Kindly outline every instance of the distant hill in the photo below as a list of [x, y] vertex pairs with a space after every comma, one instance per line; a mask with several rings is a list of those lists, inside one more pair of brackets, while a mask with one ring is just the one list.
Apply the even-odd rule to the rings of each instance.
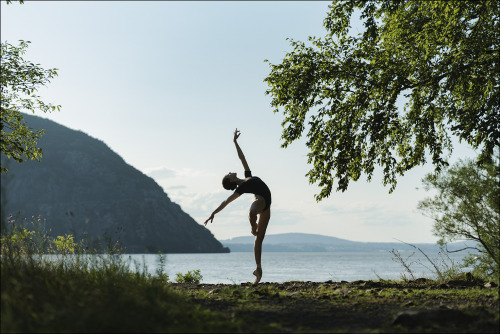
[[7, 163], [8, 173], [1, 176], [2, 200], [2, 216], [9, 214], [17, 215], [19, 220], [26, 217], [41, 215], [46, 221], [46, 229], [50, 229], [53, 236], [71, 233], [78, 237], [85, 237], [97, 244], [106, 244], [109, 240], [121, 242], [125, 252], [134, 253], [155, 253], [159, 251], [166, 253], [229, 252], [214, 237], [210, 231], [196, 222], [176, 204], [172, 202], [164, 191], [154, 180], [128, 164], [102, 141], [95, 139], [80, 131], [72, 130], [47, 119], [25, 114], [24, 118], [29, 126], [35, 129], [45, 129], [45, 133], [38, 144], [43, 150], [42, 162], [30, 161], [21, 164], [8, 160], [2, 154], [2, 164]]
[[[351, 241], [334, 237], [314, 234], [294, 233], [266, 235], [263, 245], [263, 252], [274, 252], [366, 252], [389, 251], [393, 249], [402, 251], [409, 250], [414, 251], [414, 248], [401, 242], [363, 242]], [[253, 252], [254, 236], [243, 236], [224, 240], [220, 240], [222, 244], [227, 247], [233, 252]], [[426, 252], [436, 252], [440, 250], [438, 245], [430, 243], [423, 243], [415, 244], [411, 243]], [[456, 242], [448, 246], [448, 250], [455, 250], [464, 248], [466, 244], [471, 246], [473, 242]]]

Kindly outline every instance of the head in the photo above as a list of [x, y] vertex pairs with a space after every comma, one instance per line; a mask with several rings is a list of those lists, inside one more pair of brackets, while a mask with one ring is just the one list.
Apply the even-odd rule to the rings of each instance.
[[222, 183], [223, 187], [227, 190], [235, 190], [238, 184], [237, 181], [238, 179], [236, 173], [231, 173], [231, 172], [224, 176]]

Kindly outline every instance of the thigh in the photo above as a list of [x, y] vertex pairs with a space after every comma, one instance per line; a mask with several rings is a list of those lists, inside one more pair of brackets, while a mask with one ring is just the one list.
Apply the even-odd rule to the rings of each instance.
[[262, 213], [264, 209], [266, 204], [265, 200], [262, 196], [258, 195], [255, 195], [255, 199], [250, 208], [250, 214], [256, 215]]

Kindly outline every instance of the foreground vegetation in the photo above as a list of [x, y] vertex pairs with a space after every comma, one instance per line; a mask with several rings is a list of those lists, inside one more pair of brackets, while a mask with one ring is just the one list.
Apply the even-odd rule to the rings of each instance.
[[498, 332], [499, 317], [498, 290], [493, 287], [486, 287], [478, 282], [462, 280], [450, 280], [446, 284], [424, 279], [409, 282], [384, 281], [328, 282], [319, 283], [306, 282], [264, 283], [257, 286], [247, 285], [213, 285], [205, 284], [197, 285], [175, 284], [175, 290], [190, 295], [195, 303], [221, 315], [226, 323], [237, 326], [239, 332], [376, 332], [440, 332], [461, 333]]
[[100, 269], [66, 268], [62, 262], [53, 266], [41, 265], [35, 261], [23, 261], [15, 262], [5, 261], [2, 257], [1, 280], [1, 332], [162, 332], [202, 332], [209, 331], [222, 332], [232, 330], [226, 324], [221, 322], [207, 309], [190, 302], [183, 296], [172, 289], [171, 285], [158, 278], [143, 274], [126, 272], [118, 266], [110, 264], [104, 265]]
[[498, 290], [495, 284], [462, 280], [452, 280], [441, 283], [424, 279], [404, 282], [388, 281], [326, 282], [322, 283], [304, 282], [264, 283], [254, 286], [249, 284], [233, 285], [220, 285], [168, 282], [162, 278], [141, 273], [130, 273], [111, 263], [104, 263], [100, 269], [69, 268], [60, 263], [53, 266], [41, 265], [35, 261], [9, 262], [2, 256], [1, 317], [1, 332], [260, 332], [484, 332], [498, 332], [499, 318]]
[[177, 273], [173, 283], [164, 271], [164, 257], [160, 254], [160, 265], [154, 274], [136, 264], [134, 271], [130, 262], [117, 254], [120, 250], [110, 246], [108, 254], [89, 253], [89, 247], [83, 242], [76, 243], [72, 235], [51, 237], [40, 228], [40, 219], [33, 217], [32, 228], [16, 226], [15, 218], [9, 217], [10, 230], [1, 237], [1, 332], [246, 332], [498, 332], [499, 319], [498, 282], [487, 282], [486, 278], [460, 272], [457, 266], [442, 265], [439, 261], [432, 262], [436, 272], [436, 280], [421, 278], [415, 279], [409, 262], [395, 252], [394, 257], [406, 268], [399, 281], [386, 280], [346, 282], [297, 282], [227, 285], [200, 284], [203, 277], [199, 270]]

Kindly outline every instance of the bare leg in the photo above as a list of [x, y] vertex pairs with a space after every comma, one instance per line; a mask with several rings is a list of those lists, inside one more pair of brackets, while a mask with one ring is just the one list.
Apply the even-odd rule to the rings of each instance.
[[253, 274], [256, 276], [254, 283], [255, 284], [259, 283], [261, 279], [262, 275], [261, 260], [262, 249], [262, 245], [265, 235], [269, 220], [270, 220], [270, 208], [260, 214], [258, 225], [257, 234], [254, 245], [254, 254], [257, 267]]
[[258, 229], [257, 222], [257, 214], [250, 211], [249, 215], [249, 219], [251, 226], [251, 231], [252, 235], [257, 236], [257, 227]]
[[265, 205], [265, 201], [263, 197], [257, 195], [256, 194], [255, 199], [250, 208], [249, 215], [249, 219], [251, 226], [251, 231], [252, 235], [257, 236], [257, 231], [258, 227], [257, 222], [257, 217], [258, 213], [262, 211], [264, 209]]

